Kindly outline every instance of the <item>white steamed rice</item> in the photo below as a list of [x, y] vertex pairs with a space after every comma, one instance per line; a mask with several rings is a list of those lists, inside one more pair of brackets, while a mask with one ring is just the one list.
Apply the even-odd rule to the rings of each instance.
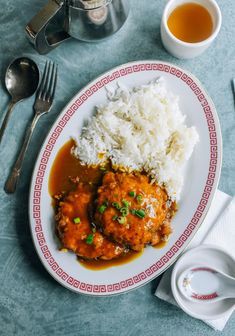
[[115, 92], [108, 92], [108, 102], [101, 106], [97, 107], [97, 113], [90, 119], [85, 127], [83, 127], [82, 132], [72, 152], [77, 157], [85, 164], [93, 165], [105, 163], [109, 158], [114, 166], [121, 167], [129, 171], [136, 170], [144, 170], [155, 181], [161, 185], [164, 185], [171, 199], [178, 201], [183, 184], [183, 169], [186, 162], [192, 154], [193, 149], [199, 138], [198, 134], [195, 127], [187, 127], [185, 123], [185, 117], [180, 110], [178, 102], [179, 98], [167, 90], [165, 80], [161, 78], [149, 84], [145, 85], [129, 90], [127, 88], [119, 86]]

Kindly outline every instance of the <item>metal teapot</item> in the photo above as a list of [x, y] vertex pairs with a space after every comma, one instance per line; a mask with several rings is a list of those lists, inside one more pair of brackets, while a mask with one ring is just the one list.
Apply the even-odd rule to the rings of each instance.
[[106, 38], [110, 36], [120, 29], [125, 22], [129, 12], [129, 0], [49, 0], [46, 6], [37, 14], [31, 20], [26, 27], [26, 32], [30, 40], [34, 45], [37, 51], [41, 54], [46, 54], [68, 38], [73, 37], [80, 40], [90, 42], [95, 42]]

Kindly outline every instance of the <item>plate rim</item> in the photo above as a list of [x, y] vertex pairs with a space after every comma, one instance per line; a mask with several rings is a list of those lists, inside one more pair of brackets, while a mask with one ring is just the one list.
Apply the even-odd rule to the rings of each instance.
[[[219, 183], [221, 173], [223, 152], [223, 143], [220, 122], [216, 108], [212, 99], [198, 78], [189, 71], [173, 63], [161, 60], [147, 59], [142, 60], [132, 61], [124, 63], [109, 69], [94, 78], [85, 85], [77, 92], [74, 95], [61, 110], [50, 127], [39, 150], [32, 173], [29, 190], [28, 208], [29, 222], [31, 235], [33, 239], [33, 243], [38, 256], [43, 265], [47, 271], [59, 284], [75, 293], [95, 297], [102, 297], [119, 295], [124, 294], [145, 285], [159, 276], [164, 272], [174, 263], [175, 263], [184, 252], [187, 247], [202, 224], [209, 210]], [[179, 253], [171, 258], [170, 262], [158, 272], [151, 277], [141, 280], [139, 284], [135, 283], [130, 287], [124, 289], [120, 288], [120, 290], [114, 290], [114, 292], [86, 292], [79, 289], [71, 287], [66, 281], [56, 276], [56, 272], [50, 268], [50, 264], [46, 263], [39, 251], [38, 242], [36, 239], [35, 231], [32, 230], [34, 226], [32, 222], [33, 218], [31, 211], [33, 204], [32, 200], [34, 179], [37, 167], [42, 151], [48, 139], [49, 135], [59, 119], [75, 99], [79, 95], [93, 84], [102, 79], [111, 73], [126, 67], [132, 67], [135, 65], [145, 65], [148, 64], [156, 64], [170, 67], [180, 71], [188, 76], [203, 90], [206, 95], [206, 98], [211, 109], [217, 135], [217, 149], [218, 154], [216, 168], [216, 178], [214, 181], [212, 189], [206, 207], [199, 220], [199, 222], [184, 244]], [[154, 69], [157, 71], [160, 69]]]

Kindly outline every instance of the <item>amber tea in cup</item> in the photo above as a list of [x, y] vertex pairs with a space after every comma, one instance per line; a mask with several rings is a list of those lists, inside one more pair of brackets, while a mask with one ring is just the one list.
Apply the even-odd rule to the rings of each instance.
[[185, 3], [176, 7], [171, 13], [168, 18], [167, 23], [169, 29], [174, 36], [182, 41], [189, 43], [197, 43], [205, 40], [210, 37], [213, 32], [213, 21], [211, 16], [208, 10], [203, 6], [197, 3]]
[[193, 58], [203, 53], [211, 44], [214, 41], [220, 30], [222, 21], [222, 17], [221, 12], [216, 0], [168, 0], [164, 9], [161, 22], [161, 38], [164, 48], [172, 55], [181, 59], [188, 59]]

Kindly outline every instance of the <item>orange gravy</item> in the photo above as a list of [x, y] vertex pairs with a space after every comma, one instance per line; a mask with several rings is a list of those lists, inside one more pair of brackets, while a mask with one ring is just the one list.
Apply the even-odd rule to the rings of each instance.
[[191, 43], [195, 43], [200, 42], [208, 38], [212, 34], [213, 28], [213, 22], [210, 14], [207, 9], [200, 5], [195, 3], [185, 3], [175, 8], [170, 15], [167, 22], [169, 28], [172, 34], [177, 38], [185, 42]]
[[[101, 171], [99, 167], [89, 167], [81, 165], [80, 161], [71, 154], [71, 150], [74, 145], [74, 140], [69, 140], [71, 141], [66, 142], [59, 151], [52, 166], [49, 178], [49, 192], [52, 197], [57, 194], [61, 192], [68, 192], [74, 189], [74, 184], [70, 179], [78, 177], [80, 182], [90, 182], [94, 183], [94, 186], [100, 183], [103, 175], [102, 169]], [[84, 267], [91, 270], [96, 270], [96, 271], [128, 263], [142, 255], [143, 251], [139, 252], [131, 251], [125, 255], [112, 260], [104, 261], [106, 260], [85, 260], [79, 259], [79, 263]]]
[[70, 179], [78, 177], [81, 182], [92, 182], [95, 184], [100, 183], [102, 176], [102, 171], [97, 167], [87, 167], [86, 165], [82, 165], [78, 159], [71, 154], [71, 150], [74, 145], [74, 140], [70, 140], [65, 143], [59, 151], [52, 166], [49, 179], [49, 192], [52, 197], [56, 194], [62, 192], [68, 192], [74, 189], [75, 185]]
[[92, 270], [102, 270], [110, 267], [117, 266], [121, 265], [126, 264], [136, 259], [142, 255], [143, 254], [143, 250], [139, 252], [137, 252], [131, 251], [126, 254], [115, 259], [109, 260], [79, 260], [79, 263], [85, 268]]
[[166, 246], [167, 242], [166, 240], [163, 240], [154, 246], [152, 246], [153, 248], [160, 249]]

